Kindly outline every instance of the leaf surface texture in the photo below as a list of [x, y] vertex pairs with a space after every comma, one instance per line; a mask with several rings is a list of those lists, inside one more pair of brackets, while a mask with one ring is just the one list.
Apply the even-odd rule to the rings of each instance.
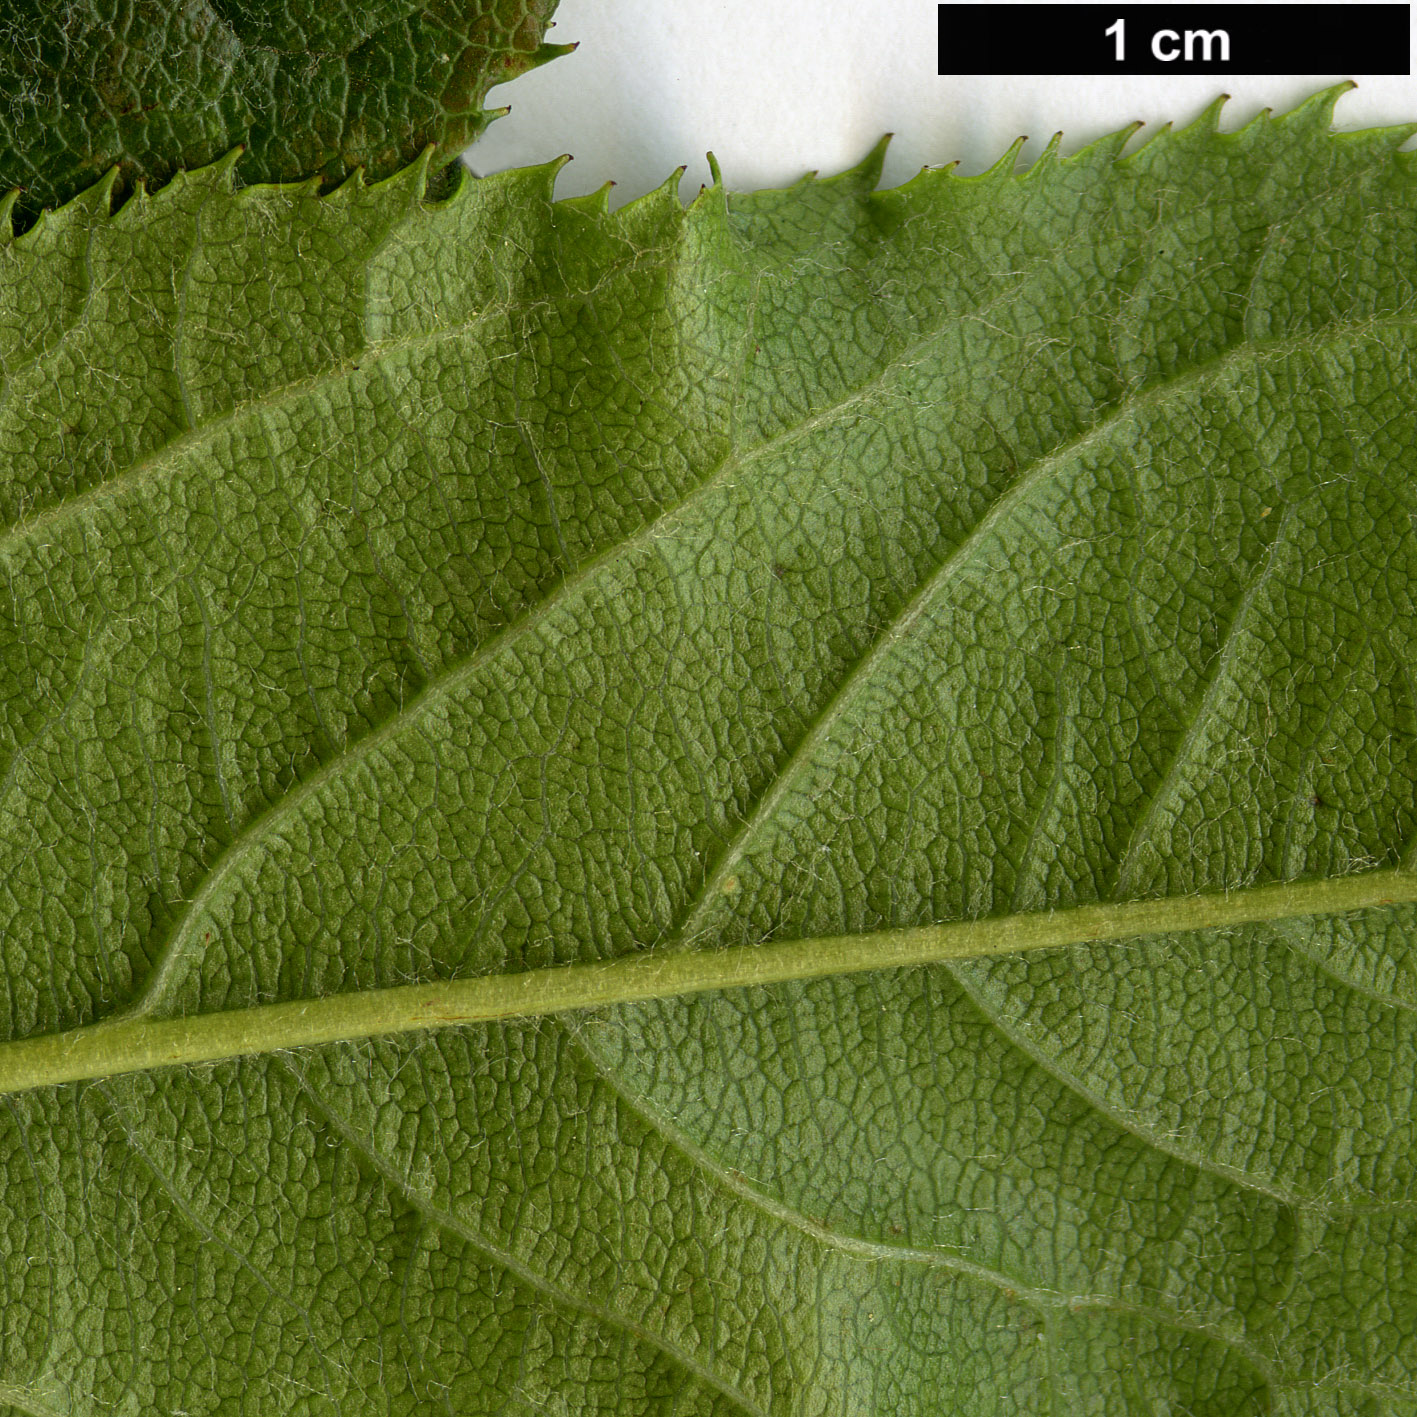
[[[0, 250], [0, 942], [0, 1024], [8, 1038], [673, 949], [709, 949], [1309, 879], [1402, 865], [1414, 831], [1414, 177], [1402, 130], [1333, 136], [1332, 95], [1222, 134], [1217, 111], [1118, 160], [1125, 133], [1070, 158], [875, 191], [879, 155], [839, 178], [679, 207], [673, 184], [613, 214], [597, 198], [552, 203], [553, 166], [472, 182], [430, 205], [420, 165], [373, 187], [232, 190], [228, 160], [110, 210], [111, 187], [94, 188]], [[19, 1412], [1150, 1413], [1417, 1413], [1413, 906], [714, 994], [13, 1093], [0, 1111], [0, 1400]]]

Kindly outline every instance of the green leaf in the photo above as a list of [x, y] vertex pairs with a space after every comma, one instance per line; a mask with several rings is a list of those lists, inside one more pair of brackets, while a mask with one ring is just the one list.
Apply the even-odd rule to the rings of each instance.
[[1333, 93], [1222, 135], [1217, 110], [1119, 160], [1125, 132], [1069, 158], [874, 192], [880, 154], [842, 177], [745, 197], [709, 190], [685, 213], [667, 186], [615, 214], [595, 198], [552, 204], [553, 165], [474, 182], [429, 205], [421, 165], [375, 187], [232, 189], [229, 159], [109, 212], [110, 186], [95, 188], [0, 250], [1, 997], [0, 1400], [18, 1412], [1149, 1413], [1417, 1413], [1415, 802], [1414, 173], [1403, 130], [1330, 135]]
[[238, 143], [248, 146], [238, 172], [248, 182], [338, 181], [360, 167], [373, 179], [390, 176], [432, 144], [442, 162], [456, 157], [498, 114], [481, 109], [487, 90], [566, 50], [541, 42], [556, 0], [252, 0], [134, 0], [116, 5], [104, 0], [3, 0], [0, 11], [0, 189], [21, 188], [18, 211], [27, 225], [42, 209], [70, 199], [116, 166], [123, 192], [139, 182], [160, 186], [180, 170], [214, 162]]

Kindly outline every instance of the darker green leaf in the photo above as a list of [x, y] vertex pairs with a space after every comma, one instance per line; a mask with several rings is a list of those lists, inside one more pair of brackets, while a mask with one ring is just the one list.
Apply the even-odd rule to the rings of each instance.
[[563, 51], [541, 42], [556, 0], [193, 0], [79, 0], [61, 5], [38, 0], [4, 0], [0, 15], [0, 189], [19, 187], [18, 213], [26, 225], [41, 209], [68, 200], [116, 165], [122, 193], [139, 181], [157, 187], [179, 170], [208, 164], [239, 144], [247, 148], [238, 172], [245, 182], [289, 182], [317, 176], [334, 183], [360, 167], [371, 178], [387, 177], [431, 145], [441, 161], [454, 157], [495, 117], [481, 107], [486, 90]]

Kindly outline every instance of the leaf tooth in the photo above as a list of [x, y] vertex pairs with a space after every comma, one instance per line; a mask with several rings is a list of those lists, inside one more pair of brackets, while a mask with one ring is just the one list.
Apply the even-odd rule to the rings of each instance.
[[1042, 153], [1021, 175], [1021, 179], [1026, 180], [1046, 174], [1048, 169], [1057, 165], [1062, 161], [1061, 154], [1062, 130], [1058, 130], [1050, 138]]
[[893, 133], [888, 132], [883, 134], [861, 160], [843, 171], [825, 179], [819, 179], [818, 186], [865, 192], [874, 191], [880, 180], [888, 147], [893, 138]]
[[22, 239], [45, 223], [52, 230], [55, 224], [92, 217], [96, 210], [105, 218], [126, 217], [127, 209], [136, 203], [144, 211], [150, 202], [171, 200], [190, 187], [205, 187], [227, 195], [235, 190], [234, 168], [245, 150], [245, 145], [236, 145], [210, 163], [189, 169], [180, 169], [157, 190], [149, 192], [145, 181], [139, 177], [126, 197], [114, 204], [122, 169], [116, 163], [90, 186], [57, 207], [43, 209], [19, 239], [13, 233], [13, 210], [24, 189], [17, 188], [0, 196], [0, 244]]
[[1249, 120], [1227, 136], [1233, 141], [1239, 142], [1256, 138], [1262, 130], [1271, 126], [1275, 120], [1273, 108], [1267, 106], [1262, 108]]
[[592, 192], [569, 198], [562, 199], [558, 204], [562, 208], [581, 212], [590, 216], [603, 216], [608, 214], [610, 191], [618, 184], [613, 180], [607, 180], [601, 187]]
[[709, 212], [718, 217], [726, 217], [728, 210], [728, 193], [724, 184], [722, 171], [716, 155], [712, 151], [705, 153], [710, 172], [710, 183], [701, 187], [686, 209], [690, 212], [697, 214]]
[[[115, 164], [91, 186], [58, 207], [42, 209], [32, 225], [15, 240], [16, 246], [21, 246], [42, 227], [52, 234], [72, 222], [90, 220], [96, 215], [108, 218], [114, 214], [112, 202], [114, 190], [119, 177], [119, 168]], [[23, 190], [17, 188], [3, 197], [3, 217], [7, 242], [13, 237], [11, 214]]]
[[[1332, 131], [1334, 109], [1339, 99], [1359, 86], [1354, 80], [1346, 80], [1310, 96], [1277, 120], [1299, 130], [1308, 128], [1330, 140], [1348, 146], [1368, 147], [1375, 158], [1390, 154], [1417, 133], [1417, 122], [1384, 125], [1344, 132]], [[1412, 154], [1399, 154], [1405, 166], [1412, 164]]]
[[538, 47], [524, 62], [523, 73], [539, 67], [555, 59], [575, 52], [580, 46], [580, 40], [575, 42], [559, 43], [542, 42]]
[[[1308, 128], [1326, 135], [1331, 128], [1334, 110], [1338, 100], [1357, 86], [1353, 80], [1345, 80], [1312, 95], [1302, 101], [1292, 109], [1272, 118], [1274, 122], [1297, 130]], [[1266, 109], [1264, 115], [1271, 115], [1272, 110]]]
[[[253, 183], [237, 189], [233, 195], [240, 201], [253, 201], [275, 197], [288, 201], [296, 198], [317, 196], [323, 183], [323, 177], [316, 175], [304, 180], [286, 183]], [[393, 182], [400, 174], [388, 180]]]
[[[1171, 121], [1166, 121], [1143, 138], [1132, 151], [1120, 153], [1116, 160], [1119, 164], [1129, 165], [1143, 159], [1143, 154], [1148, 159], [1156, 154], [1152, 150], [1164, 151], [1171, 149], [1189, 136], [1187, 129], [1176, 130]], [[1132, 130], [1133, 135], [1145, 125], [1138, 123]]]
[[646, 194], [646, 198], [656, 197], [661, 198], [671, 197], [677, 200], [679, 184], [687, 168], [687, 164], [681, 164], [673, 170], [659, 186]]
[[[207, 187], [214, 191], [231, 192], [235, 187], [235, 168], [246, 150], [244, 144], [234, 146], [211, 163], [194, 168], [180, 170], [174, 177], [173, 182], [181, 178], [187, 187]], [[173, 183], [169, 183], [161, 190], [165, 193]]]
[[957, 181], [956, 171], [961, 161], [957, 159], [942, 165], [924, 165], [910, 178], [897, 186], [876, 192], [873, 199], [878, 209], [907, 208], [918, 199], [934, 197], [947, 198], [951, 195], [947, 185], [953, 179]]
[[994, 164], [976, 177], [967, 180], [984, 183], [1013, 179], [1016, 175], [1017, 162], [1022, 149], [1028, 139], [1027, 135], [1019, 135]]
[[1194, 134], [1208, 136], [1212, 136], [1220, 132], [1220, 124], [1224, 108], [1232, 100], [1230, 93], [1221, 93], [1204, 108], [1201, 112], [1189, 125], [1178, 131], [1178, 136]]
[[678, 195], [680, 181], [686, 170], [686, 165], [680, 165], [669, 174], [659, 186], [627, 203], [618, 214], [620, 220], [631, 222], [642, 220], [656, 221], [666, 214], [682, 214], [683, 207]]
[[438, 149], [439, 158], [446, 163], [451, 163], [464, 155], [471, 144], [479, 140], [493, 123], [511, 113], [511, 104], [493, 108], [480, 108], [472, 110], [461, 118], [461, 125], [455, 129], [450, 129], [445, 141]]
[[145, 202], [149, 199], [143, 184], [139, 182], [127, 197], [115, 201], [120, 179], [120, 168], [115, 164], [91, 187], [51, 213], [42, 213], [40, 220], [35, 223], [36, 229], [47, 216], [51, 216], [53, 221], [60, 222], [97, 215], [109, 220], [116, 220], [125, 216], [128, 208], [141, 193]]
[[421, 202], [426, 194], [429, 171], [437, 151], [436, 145], [427, 143], [409, 165], [386, 178], [369, 186], [366, 190], [379, 196], [391, 195], [410, 196], [415, 202]]
[[1105, 167], [1121, 160], [1122, 152], [1134, 136], [1146, 125], [1142, 120], [1135, 120], [1117, 131], [1098, 138], [1064, 160], [1065, 164], [1074, 167]]
[[[158, 188], [150, 190], [142, 177], [134, 182], [132, 192], [111, 215], [130, 220], [129, 207], [147, 214], [162, 206], [179, 202], [191, 191], [204, 192], [213, 196], [230, 196], [235, 190], [235, 167], [246, 150], [244, 145], [237, 145], [212, 162], [198, 167], [179, 169]], [[111, 202], [112, 194], [119, 175], [119, 168], [115, 165], [84, 197], [101, 192], [104, 200]]]
[[352, 169], [340, 182], [325, 195], [329, 200], [348, 199], [366, 190], [365, 167], [361, 164]]
[[1228, 137], [1219, 130], [1224, 107], [1231, 101], [1231, 94], [1221, 93], [1201, 110], [1195, 118], [1179, 127], [1175, 127], [1171, 122], [1164, 123], [1149, 140], [1127, 157], [1128, 161], [1146, 148], [1155, 146], [1164, 140], [1168, 147], [1174, 149], [1190, 145], [1203, 146], [1214, 142], [1218, 138]]
[[538, 202], [551, 203], [554, 199], [554, 188], [558, 174], [574, 157], [568, 153], [563, 153], [546, 162], [525, 167], [512, 168], [481, 177], [473, 178], [459, 184], [444, 205], [461, 199], [467, 193], [477, 189], [484, 192], [501, 185], [526, 187], [523, 200], [533, 203]]

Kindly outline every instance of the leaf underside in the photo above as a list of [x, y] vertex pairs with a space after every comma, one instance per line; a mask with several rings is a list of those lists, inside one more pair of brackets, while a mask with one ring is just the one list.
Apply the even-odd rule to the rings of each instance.
[[[0, 249], [0, 859], [4, 1037], [48, 1035], [118, 1017], [153, 1020], [660, 951], [733, 947], [1348, 875], [1407, 863], [1417, 778], [1413, 159], [1395, 151], [1412, 129], [1330, 135], [1333, 92], [1227, 135], [1217, 111], [1118, 160], [1125, 133], [1069, 158], [874, 192], [880, 156], [835, 179], [679, 207], [672, 184], [612, 215], [597, 198], [551, 203], [554, 165], [473, 182], [428, 205], [420, 165], [372, 188], [232, 190], [229, 159], [109, 212], [111, 187], [95, 188]], [[1324, 1413], [1417, 1413], [1413, 906], [1359, 911], [683, 998], [17, 1092], [0, 1112], [0, 1401], [21, 1412]]]
[[200, 0], [177, 6], [142, 0], [0, 0], [0, 181], [0, 192], [20, 188], [15, 212], [26, 226], [45, 208], [70, 200], [116, 166], [123, 192], [139, 181], [158, 187], [180, 170], [214, 162], [239, 143], [247, 146], [238, 173], [247, 182], [338, 181], [360, 168], [372, 179], [390, 176], [432, 144], [442, 162], [456, 157], [496, 115], [481, 108], [488, 89], [565, 51], [541, 41], [556, 0]]

